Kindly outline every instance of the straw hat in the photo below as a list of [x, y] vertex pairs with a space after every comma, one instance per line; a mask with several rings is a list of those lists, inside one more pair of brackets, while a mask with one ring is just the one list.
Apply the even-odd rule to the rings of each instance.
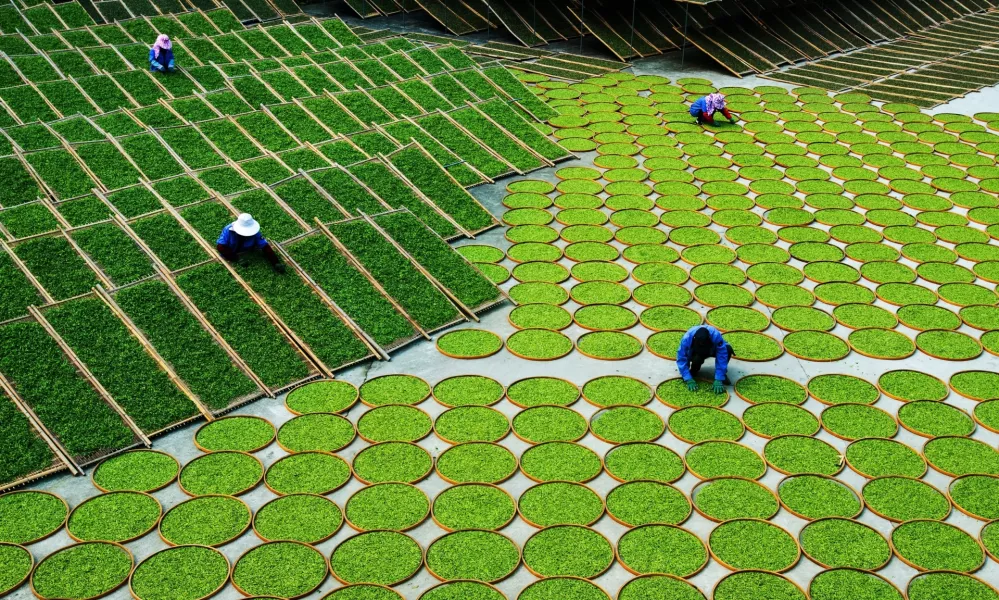
[[260, 225], [250, 214], [242, 212], [232, 224], [232, 230], [239, 235], [249, 237], [257, 234], [260, 230]]

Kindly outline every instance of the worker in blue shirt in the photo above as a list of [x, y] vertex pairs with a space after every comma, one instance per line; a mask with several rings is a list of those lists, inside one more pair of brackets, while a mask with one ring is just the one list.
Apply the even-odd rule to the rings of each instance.
[[286, 267], [279, 259], [270, 245], [260, 232], [260, 225], [250, 214], [242, 213], [237, 217], [236, 221], [225, 226], [222, 230], [216, 242], [217, 251], [226, 260], [230, 262], [240, 262], [242, 254], [253, 251], [260, 251], [261, 253], [278, 273], [285, 273]]
[[149, 53], [150, 72], [170, 73], [175, 70], [174, 58], [172, 52], [172, 43], [167, 35], [161, 34], [157, 38]]
[[689, 111], [690, 115], [696, 119], [698, 124], [716, 125], [714, 118], [715, 113], [720, 113], [726, 117], [730, 123], [734, 123], [735, 119], [727, 107], [724, 95], [716, 92], [707, 95], [698, 99], [692, 103]]
[[725, 385], [729, 383], [727, 376], [727, 370], [730, 359], [734, 354], [732, 347], [723, 338], [721, 332], [712, 326], [700, 325], [689, 329], [681, 339], [676, 358], [678, 369], [689, 391], [697, 391], [698, 387], [694, 378], [700, 369], [705, 359], [713, 357], [715, 361], [715, 372], [713, 388], [714, 393], [721, 394], [725, 392]]

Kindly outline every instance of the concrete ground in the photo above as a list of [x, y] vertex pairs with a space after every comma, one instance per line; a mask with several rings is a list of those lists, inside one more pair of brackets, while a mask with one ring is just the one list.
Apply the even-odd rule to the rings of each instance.
[[[387, 362], [365, 363], [337, 375], [341, 379], [359, 384], [370, 378], [390, 373], [406, 373], [423, 377], [432, 384], [455, 374], [486, 374], [506, 385], [528, 376], [558, 376], [580, 385], [597, 376], [616, 374], [637, 377], [652, 386], [677, 375], [674, 364], [645, 352], [629, 360], [614, 362], [595, 360], [576, 352], [555, 362], [535, 362], [519, 359], [505, 351], [483, 360], [465, 361], [444, 357], [431, 342], [418, 342], [400, 351]], [[855, 354], [835, 363], [810, 363], [786, 354], [776, 361], [765, 363], [733, 362], [731, 380], [756, 372], [782, 375], [803, 383], [817, 374], [834, 372], [849, 373], [873, 382], [885, 371], [906, 368], [932, 373], [946, 382], [954, 372], [971, 369], [999, 371], [999, 358], [986, 354], [973, 361], [955, 363], [934, 359], [920, 353], [901, 361], [878, 361]], [[705, 77], [720, 85], [775, 85], [769, 81], [753, 77], [742, 79], [724, 75], [698, 52], [690, 52], [682, 61], [679, 52], [634, 62], [633, 72], [677, 77]], [[60, 475], [31, 486], [60, 494], [72, 508], [98, 492], [86, 478]], [[155, 447], [173, 455], [183, 464], [201, 454], [191, 442], [197, 426], [191, 426], [155, 440]], [[996, 109], [999, 90], [991, 89], [962, 98], [931, 112], [973, 112]], [[292, 417], [280, 398], [261, 400], [236, 412], [265, 417], [278, 427]], [[506, 320], [512, 306], [508, 303], [484, 315], [481, 322], [462, 326], [489, 329], [504, 337], [516, 331]], [[502, 215], [506, 181], [473, 189], [473, 193], [497, 216]], [[535, 578], [522, 565], [513, 575], [496, 586], [512, 600]], [[916, 571], [895, 558], [879, 573], [903, 590]], [[396, 589], [407, 598], [414, 600], [437, 582], [425, 570]], [[709, 596], [715, 583], [729, 572], [713, 561], [691, 581]], [[613, 596], [632, 576], [617, 564], [595, 581]], [[138, 562], [167, 545], [154, 533], [127, 545]], [[36, 561], [72, 541], [64, 531], [30, 547]], [[804, 588], [822, 568], [804, 558], [787, 575]], [[250, 532], [221, 549], [233, 563], [245, 551], [261, 542]], [[409, 533], [424, 547], [445, 532], [429, 520]], [[518, 518], [501, 532], [522, 545], [535, 530]], [[696, 513], [682, 526], [705, 540], [715, 525]], [[175, 484], [154, 494], [166, 510], [187, 498]], [[956, 511], [946, 520], [977, 537], [983, 524]], [[606, 516], [594, 526], [614, 543], [627, 529]], [[503, 236], [504, 228], [497, 228], [474, 239], [458, 242], [510, 246]], [[255, 510], [276, 496], [262, 486], [241, 497]], [[796, 536], [806, 522], [782, 510], [773, 520]], [[858, 519], [888, 536], [893, 528], [890, 523], [866, 510]], [[431, 499], [448, 486], [435, 474], [417, 484]], [[519, 473], [501, 485], [515, 497], [533, 483]], [[331, 539], [317, 546], [326, 555], [354, 532], [346, 525]], [[977, 575], [999, 588], [999, 565], [990, 560]], [[354, 480], [330, 496], [340, 506], [363, 485]], [[435, 457], [450, 447], [432, 435], [419, 443]], [[602, 496], [618, 484], [605, 474], [588, 484]], [[256, 455], [268, 466], [286, 454], [274, 444]], [[581, 442], [602, 456], [612, 447], [588, 434]], [[951, 479], [930, 469], [924, 480], [945, 491]], [[925, 440], [903, 429], [895, 438], [919, 450]], [[683, 454], [689, 446], [668, 433], [657, 441]], [[867, 480], [847, 469], [838, 478], [859, 490]], [[501, 443], [519, 456], [529, 445], [511, 435]], [[980, 428], [972, 436], [995, 447], [999, 442], [999, 435]], [[733, 395], [724, 409], [739, 416], [749, 405]], [[953, 394], [946, 401], [970, 413], [975, 403]], [[349, 462], [367, 443], [357, 440], [340, 453]], [[761, 453], [766, 440], [748, 433], [741, 441]], [[674, 485], [688, 494], [698, 480], [688, 473]], [[902, 404], [883, 396], [876, 406], [894, 414]], [[772, 490], [783, 477], [771, 468], [761, 481]], [[823, 431], [817, 436], [844, 452], [847, 443]], [[340, 586], [330, 577], [311, 598], [319, 598]], [[431, 399], [419, 406], [434, 417], [446, 410]], [[589, 418], [597, 409], [582, 400], [571, 408]], [[397, 26], [402, 16], [365, 23], [371, 27]], [[654, 400], [648, 407], [666, 419], [673, 410]], [[528, 178], [555, 181], [553, 168], [529, 174]], [[511, 418], [519, 410], [505, 400], [494, 407]], [[241, 597], [230, 584], [216, 597], [225, 600]], [[347, 414], [354, 423], [368, 409], [360, 404]], [[15, 600], [27, 600], [32, 594], [26, 585], [12, 595]], [[804, 406], [818, 416], [824, 406], [810, 398]], [[574, 339], [584, 331], [575, 324], [564, 332]], [[639, 325], [629, 332], [643, 339], [650, 333]], [[126, 587], [109, 596], [114, 600], [129, 598]], [[565, 164], [592, 164], [593, 154], [584, 154], [579, 162]], [[835, 333], [844, 338], [849, 331], [838, 325]], [[417, 27], [440, 32], [425, 22]], [[642, 308], [633, 302], [627, 305], [638, 313]], [[406, 19], [420, 23], [420, 16], [410, 15]], [[780, 338], [775, 326], [766, 332]], [[589, 53], [598, 54], [600, 48], [586, 48]], [[576, 308], [572, 303], [565, 306], [570, 312]], [[705, 307], [691, 305], [703, 313]], [[631, 279], [624, 285], [637, 286]]]

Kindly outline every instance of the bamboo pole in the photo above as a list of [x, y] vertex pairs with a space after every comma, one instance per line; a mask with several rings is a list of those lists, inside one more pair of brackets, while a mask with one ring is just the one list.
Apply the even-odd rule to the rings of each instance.
[[41, 297], [48, 303], [52, 303], [56, 301], [41, 284], [22, 261], [14, 252], [12, 248], [8, 245], [6, 241], [0, 240], [0, 250], [7, 253], [16, 266], [36, 289]]
[[206, 420], [213, 421], [215, 417], [200, 399], [178, 375], [173, 368], [159, 353], [145, 335], [105, 289], [99, 285], [94, 288], [95, 293], [126, 326], [143, 347], [147, 354], [155, 361], [171, 380], [194, 405]]
[[[307, 343], [300, 339], [298, 335], [283, 321], [266, 302], [238, 273], [227, 261], [217, 258], [216, 262], [226, 269], [230, 274], [272, 322], [279, 331], [283, 332], [286, 338], [293, 346], [298, 348], [307, 362], [311, 362], [321, 373], [329, 378], [334, 378], [332, 370], [318, 357]], [[173, 213], [175, 217], [184, 229], [193, 236], [196, 240], [210, 255], [214, 256], [213, 250], [208, 244], [179, 213], [171, 206], [167, 206], [167, 210]], [[222, 203], [232, 212], [233, 208], [227, 202]]]
[[34, 306], [29, 306], [28, 311], [60, 347], [69, 359], [91, 384], [114, 411], [119, 415], [140, 441], [147, 447], [151, 447], [152, 444], [150, 440], [120, 406], [89, 369], [79, 358], [69, 345], [46, 319], [39, 309]]
[[31, 425], [52, 451], [55, 457], [67, 467], [73, 475], [79, 475], [83, 473], [83, 469], [74, 460], [68, 450], [64, 448], [57, 438], [41, 421], [34, 411], [18, 393], [14, 385], [8, 380], [4, 374], [0, 372], [0, 386], [14, 404], [25, 416]]
[[[163, 267], [157, 266], [164, 281], [217, 344], [222, 348], [237, 367], [246, 375], [269, 397], [275, 397], [274, 393], [239, 355], [207, 319], [193, 301], [178, 285], [169, 271]], [[211, 260], [194, 266], [201, 266], [215, 260]]]
[[391, 305], [427, 340], [431, 339], [427, 333], [389, 293], [384, 288], [359, 260], [353, 255], [331, 231], [326, 225], [320, 222], [317, 217], [316, 221], [319, 228], [322, 231], [335, 247], [353, 267], [363, 274]]
[[298, 264], [284, 249], [280, 244], [275, 244], [275, 249], [282, 257], [320, 298], [368, 348], [373, 354], [383, 360], [389, 360], [390, 358], [387, 352], [380, 347], [369, 335], [360, 328], [357, 324]]
[[413, 267], [423, 275], [449, 299], [461, 312], [465, 313], [465, 321], [470, 318], [479, 323], [477, 315], [470, 309], [449, 289], [445, 286], [425, 268], [413, 257], [405, 249], [370, 217], [361, 211], [361, 218], [365, 220], [371, 227], [381, 235], [402, 255], [409, 260]]

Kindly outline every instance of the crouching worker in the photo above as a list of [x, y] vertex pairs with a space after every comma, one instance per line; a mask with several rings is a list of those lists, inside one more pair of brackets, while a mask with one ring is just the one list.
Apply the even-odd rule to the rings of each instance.
[[713, 93], [696, 100], [691, 106], [690, 111], [690, 115], [697, 119], [697, 123], [703, 125], [715, 125], [714, 116], [716, 112], [721, 112], [732, 124], [736, 121], [726, 106], [725, 96], [720, 93]]
[[727, 370], [730, 359], [734, 354], [732, 347], [723, 339], [722, 334], [715, 328], [707, 325], [691, 327], [682, 337], [677, 354], [677, 363], [678, 369], [689, 391], [697, 391], [698, 387], [695, 378], [705, 360], [712, 357], [715, 359], [715, 369], [713, 391], [719, 395], [725, 392], [725, 385], [730, 383], [727, 377]]
[[172, 43], [167, 35], [161, 34], [157, 38], [149, 53], [150, 72], [170, 73], [176, 69], [172, 50]]
[[216, 242], [217, 251], [226, 260], [230, 262], [240, 262], [242, 256], [249, 252], [259, 251], [278, 273], [284, 273], [286, 269], [285, 265], [281, 262], [268, 242], [260, 232], [260, 225], [250, 214], [244, 213], [238, 216], [236, 220], [223, 228]]

